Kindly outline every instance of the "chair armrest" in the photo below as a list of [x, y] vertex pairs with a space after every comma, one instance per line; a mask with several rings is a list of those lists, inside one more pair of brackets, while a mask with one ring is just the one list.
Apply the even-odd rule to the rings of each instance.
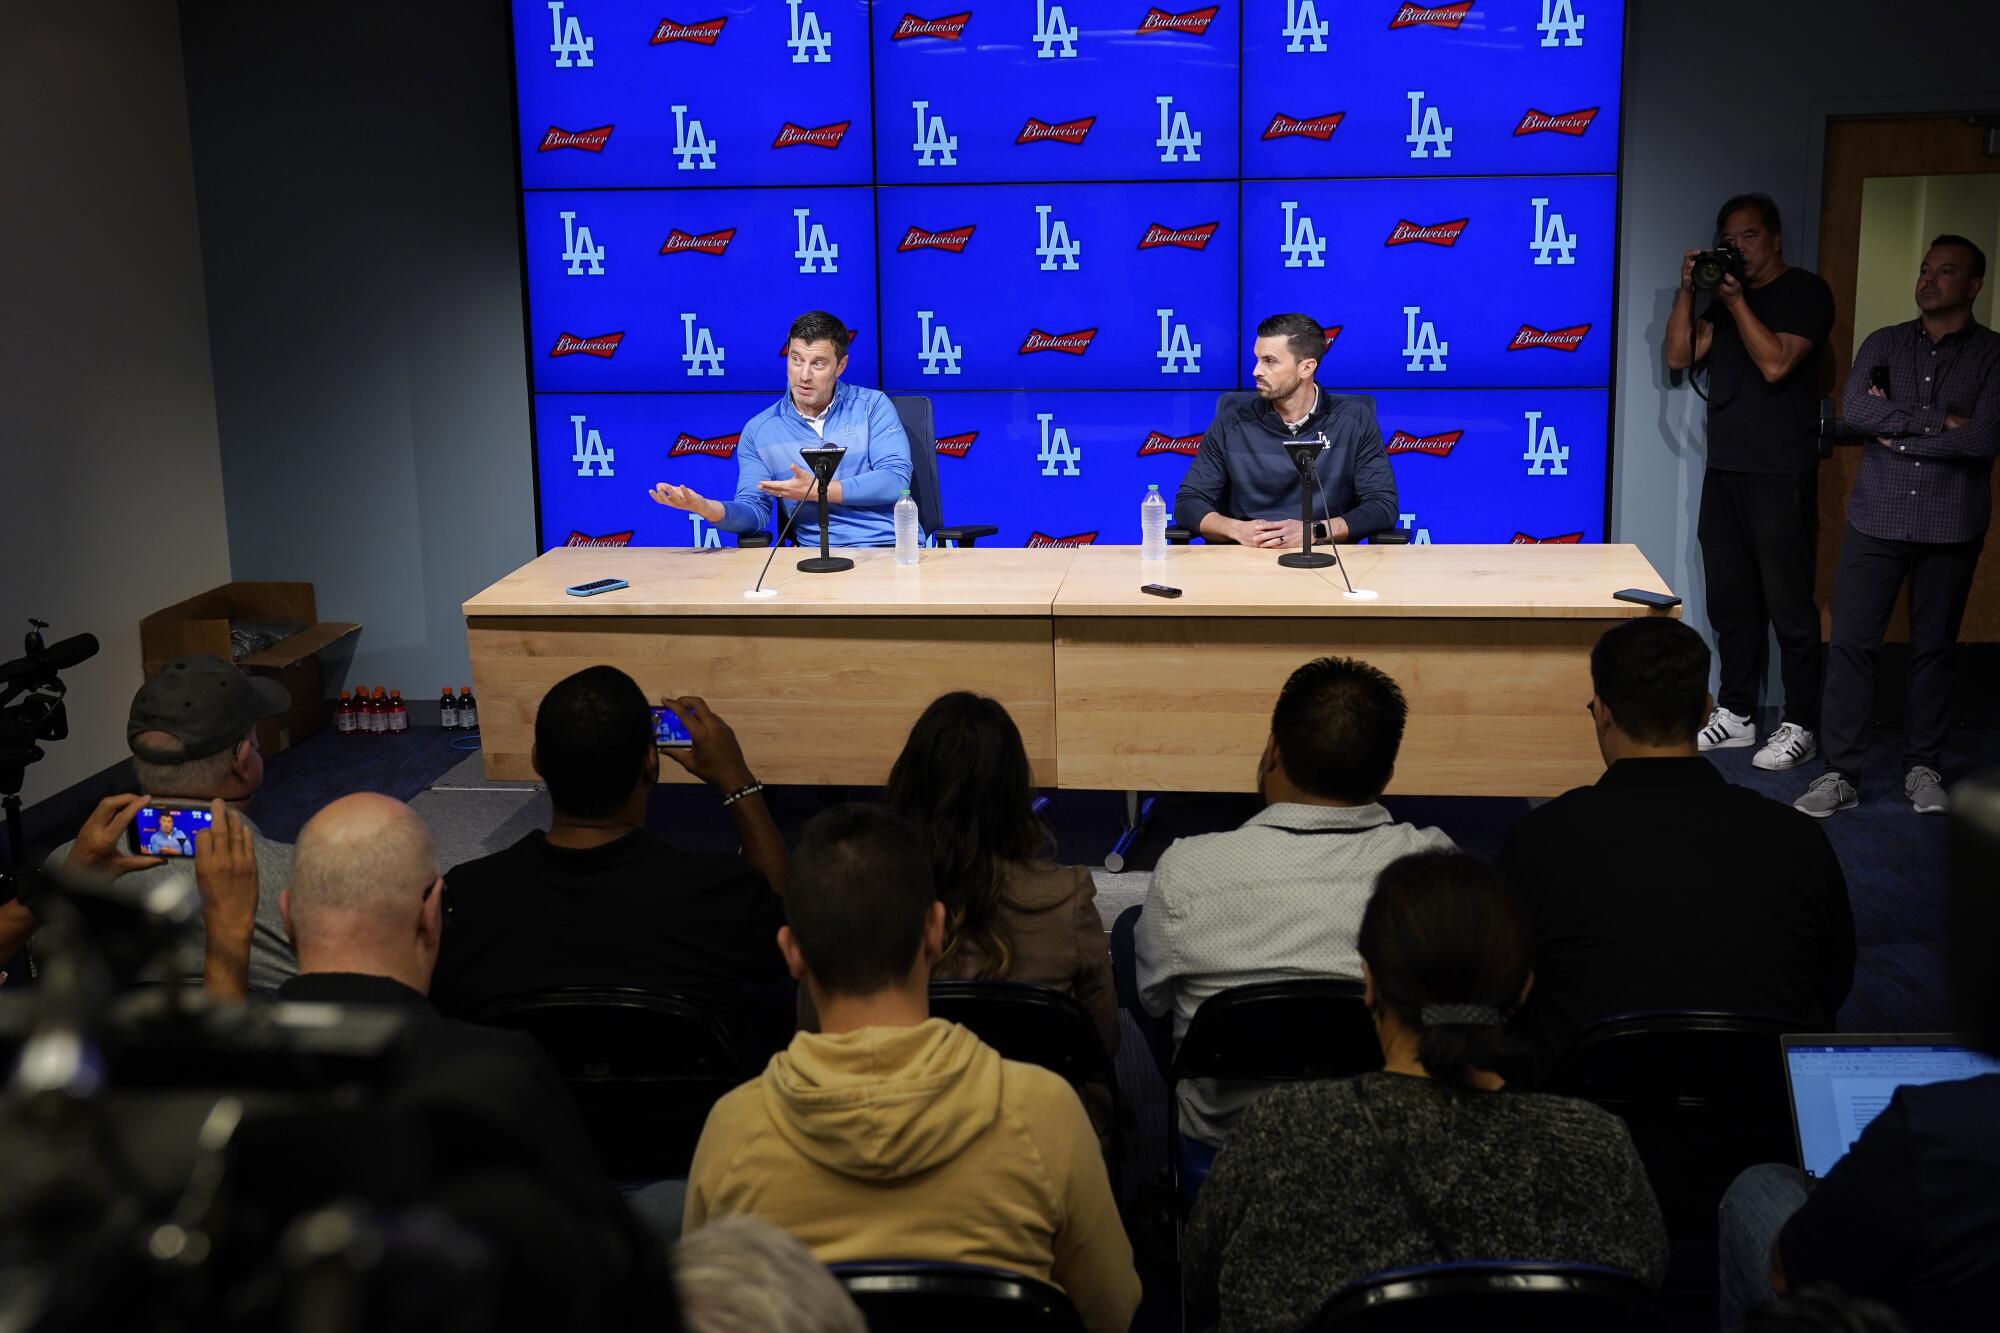
[[1410, 532], [1399, 528], [1393, 528], [1373, 533], [1365, 539], [1369, 544], [1382, 545], [1405, 545], [1410, 544]]
[[1190, 529], [1178, 526], [1170, 526], [1165, 529], [1165, 540], [1170, 545], [1186, 545], [1191, 544], [1194, 534]]
[[754, 532], [739, 535], [737, 542], [738, 546], [744, 548], [767, 548], [772, 545], [772, 534], [767, 530], [759, 530]]
[[995, 536], [999, 530], [996, 525], [971, 524], [973, 525], [955, 525], [938, 529], [934, 535], [940, 542], [955, 541], [962, 547], [972, 547], [978, 539]]

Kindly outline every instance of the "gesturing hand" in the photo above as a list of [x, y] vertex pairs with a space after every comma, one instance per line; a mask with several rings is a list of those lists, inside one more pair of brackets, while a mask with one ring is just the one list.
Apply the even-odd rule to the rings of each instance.
[[796, 464], [789, 466], [792, 476], [786, 479], [760, 481], [758, 485], [761, 491], [785, 500], [802, 501], [813, 497], [816, 493], [816, 479], [812, 473]]
[[655, 484], [648, 494], [655, 502], [674, 509], [700, 514], [705, 518], [709, 516], [712, 503], [690, 487], [673, 485], [662, 481]]

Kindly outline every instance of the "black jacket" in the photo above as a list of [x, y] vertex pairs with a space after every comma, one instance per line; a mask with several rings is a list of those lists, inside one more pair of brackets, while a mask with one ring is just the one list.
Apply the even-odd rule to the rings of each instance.
[[1313, 516], [1345, 518], [1351, 540], [1396, 526], [1399, 517], [1396, 487], [1370, 396], [1331, 394], [1321, 389], [1315, 409], [1295, 433], [1286, 430], [1274, 408], [1254, 393], [1225, 398], [1181, 484], [1173, 507], [1176, 524], [1198, 533], [1202, 518], [1214, 511], [1236, 519], [1297, 519], [1300, 511], [1300, 475], [1282, 446], [1287, 439], [1309, 439], [1323, 432], [1330, 446], [1317, 458]]

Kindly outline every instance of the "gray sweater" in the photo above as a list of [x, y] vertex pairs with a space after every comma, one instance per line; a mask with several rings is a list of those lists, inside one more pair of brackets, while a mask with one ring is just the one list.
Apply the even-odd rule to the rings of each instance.
[[[1537, 1259], [1597, 1264], [1628, 1270], [1657, 1286], [1665, 1274], [1666, 1236], [1657, 1203], [1623, 1122], [1587, 1102], [1542, 1095], [1467, 1091], [1415, 1077], [1376, 1072], [1347, 1080], [1295, 1084], [1270, 1093], [1241, 1115], [1202, 1190], [1186, 1235], [1183, 1260], [1189, 1294], [1220, 1302], [1223, 1333], [1297, 1329], [1309, 1323], [1328, 1299], [1355, 1280], [1389, 1268], [1450, 1260]], [[1405, 1178], [1443, 1238], [1443, 1252], [1405, 1192]], [[1371, 1134], [1361, 1095], [1387, 1144]], [[1391, 1154], [1400, 1154], [1405, 1169], [1399, 1176]]]

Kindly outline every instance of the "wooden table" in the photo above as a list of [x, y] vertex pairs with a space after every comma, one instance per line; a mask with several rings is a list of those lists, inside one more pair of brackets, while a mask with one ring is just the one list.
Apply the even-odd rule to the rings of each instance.
[[[1410, 703], [1410, 716], [1391, 792], [1460, 795], [1552, 795], [1595, 779], [1603, 768], [1583, 706], [1591, 696], [1587, 651], [1610, 622], [1649, 612], [1609, 596], [1622, 587], [1666, 590], [1658, 575], [1634, 546], [1426, 546], [1342, 547], [1348, 578], [1376, 600], [1348, 600], [1340, 571], [1282, 569], [1271, 553], [1233, 546], [1174, 548], [1163, 564], [1142, 563], [1135, 548], [1079, 549], [1054, 603], [1058, 786], [1158, 791], [1252, 791], [1273, 705], [1286, 678], [1303, 662], [1327, 654], [1363, 658], [1395, 678]], [[1137, 591], [1144, 581], [1179, 586], [1185, 595], [1168, 601]]]
[[[1544, 796], [1593, 779], [1601, 767], [1582, 708], [1589, 695], [1587, 648], [1611, 621], [1647, 612], [1608, 596], [1619, 587], [1665, 588], [1634, 546], [1435, 546], [1343, 548], [1351, 578], [1379, 599], [1347, 601], [1338, 570], [1284, 570], [1269, 552], [1197, 545], [1148, 565], [1133, 548], [927, 550], [917, 567], [897, 567], [889, 550], [848, 550], [856, 569], [834, 576], [797, 573], [795, 551], [780, 550], [766, 582], [774, 597], [745, 599], [768, 553], [736, 549], [553, 550], [464, 603], [489, 776], [527, 778], [534, 711], [550, 685], [588, 664], [611, 663], [630, 673], [650, 695], [700, 693], [734, 726], [759, 777], [775, 783], [880, 784], [915, 718], [937, 693], [966, 688], [1001, 699], [1020, 726], [1040, 785], [1145, 790], [1250, 790], [1277, 691], [1298, 664], [1324, 653], [1362, 656], [1395, 677], [1411, 701], [1411, 720], [1392, 792]], [[592, 598], [569, 598], [563, 587], [613, 574], [634, 586]], [[1184, 588], [1174, 601], [1139, 594], [1139, 584], [1156, 581]]]

